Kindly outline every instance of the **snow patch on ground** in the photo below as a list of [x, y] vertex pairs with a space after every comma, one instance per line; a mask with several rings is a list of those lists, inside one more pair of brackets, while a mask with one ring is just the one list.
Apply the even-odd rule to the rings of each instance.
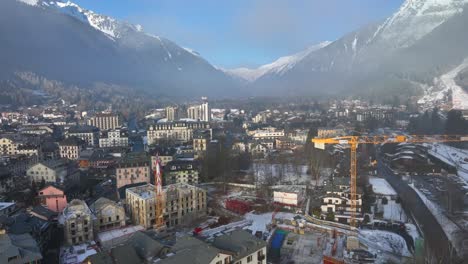
[[405, 240], [399, 235], [391, 232], [378, 230], [359, 230], [359, 236], [360, 240], [364, 242], [367, 246], [372, 248], [385, 251], [404, 256], [411, 256], [411, 254], [408, 250]]
[[[253, 231], [254, 234], [257, 231], [266, 232], [267, 230], [267, 225], [271, 224], [272, 220], [272, 217], [273, 213], [271, 212], [269, 213], [260, 214], [248, 213], [245, 215], [245, 219], [248, 220], [252, 221], [252, 222], [251, 226], [247, 227], [245, 227]], [[295, 214], [282, 212], [278, 212], [275, 216], [275, 219], [288, 219], [290, 220], [294, 218]]]
[[440, 101], [444, 101], [451, 90], [452, 94], [452, 105], [454, 109], [464, 110], [468, 110], [468, 93], [461, 87], [456, 83], [455, 79], [459, 72], [468, 67], [468, 58], [464, 58], [466, 59], [459, 65], [450, 71], [443, 75], [439, 77], [434, 79], [434, 86], [421, 86], [424, 90], [425, 95], [417, 102], [424, 107], [431, 107], [435, 105]]
[[369, 182], [372, 186], [374, 194], [389, 195], [394, 195], [398, 194], [396, 192], [385, 179], [381, 178], [371, 177], [369, 178]]

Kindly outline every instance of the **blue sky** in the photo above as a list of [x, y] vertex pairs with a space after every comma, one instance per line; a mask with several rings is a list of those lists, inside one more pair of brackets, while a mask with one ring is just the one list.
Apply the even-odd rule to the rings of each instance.
[[212, 64], [227, 68], [242, 67], [240, 66], [254, 67], [274, 61], [279, 57], [287, 55], [300, 51], [309, 46], [325, 40], [335, 40], [347, 33], [355, 30], [364, 25], [382, 20], [390, 15], [398, 9], [404, 0], [74, 0], [82, 7], [110, 16], [137, 24], [141, 24], [147, 32], [165, 37], [184, 47], [188, 47], [197, 51]]

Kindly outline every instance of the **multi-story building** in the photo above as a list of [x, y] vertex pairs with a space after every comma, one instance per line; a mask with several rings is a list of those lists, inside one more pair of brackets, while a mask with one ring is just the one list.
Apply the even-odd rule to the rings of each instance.
[[194, 122], [176, 121], [174, 122], [163, 122], [152, 125], [149, 126], [147, 130], [147, 137], [149, 145], [154, 144], [161, 140], [171, 140], [181, 142], [187, 142], [193, 139], [193, 134], [194, 130], [203, 129], [209, 129], [209, 123], [205, 122]]
[[256, 140], [263, 139], [271, 139], [280, 138], [285, 136], [284, 130], [277, 129], [273, 127], [269, 127], [262, 129], [258, 129], [251, 131], [247, 131], [248, 135], [252, 136], [252, 138]]
[[326, 138], [333, 137], [342, 136], [346, 134], [344, 129], [343, 128], [335, 127], [319, 127], [317, 131], [317, 137], [322, 138]]
[[114, 130], [103, 131], [101, 132], [99, 140], [99, 147], [101, 148], [114, 147], [128, 147], [129, 143], [128, 136], [128, 131], [125, 129], [112, 129]]
[[211, 110], [209, 105], [206, 101], [199, 105], [197, 105], [191, 106], [187, 108], [187, 117], [191, 119], [208, 122], [212, 121], [211, 120]]
[[177, 107], [169, 106], [165, 108], [166, 116], [167, 121], [175, 121], [179, 119], [178, 114], [178, 109]]
[[[167, 227], [171, 227], [192, 221], [202, 216], [206, 215], [206, 191], [198, 187], [186, 184], [171, 184], [163, 187], [163, 194], [165, 202], [164, 219]], [[128, 213], [134, 225], [141, 225], [148, 229], [155, 225], [155, 185], [148, 184], [126, 189], [126, 202]]]
[[0, 156], [4, 156], [9, 157], [19, 155], [32, 156], [34, 155], [38, 156], [39, 154], [39, 146], [36, 145], [31, 143], [23, 143], [17, 140], [13, 139], [13, 137], [0, 137]]
[[111, 229], [123, 227], [125, 226], [125, 210], [123, 206], [113, 201], [103, 197], [101, 197], [90, 205], [90, 209], [94, 216], [93, 223], [95, 233]]
[[88, 119], [87, 124], [93, 126], [97, 127], [101, 130], [112, 130], [121, 127], [121, 122], [120, 118], [118, 114], [111, 113], [105, 112], [107, 113], [99, 113], [92, 117]]
[[99, 130], [97, 127], [91, 126], [73, 126], [68, 129], [68, 130], [66, 134], [67, 137], [76, 137], [81, 139], [89, 146], [97, 146], [99, 142]]
[[150, 160], [146, 155], [141, 155], [129, 154], [117, 163], [116, 172], [116, 180], [117, 188], [130, 184], [140, 183], [143, 182], [150, 183], [150, 177], [151, 173], [150, 166]]
[[187, 184], [198, 184], [199, 180], [199, 165], [197, 161], [185, 160], [174, 160], [170, 162], [165, 166], [164, 175], [164, 180], [166, 184], [182, 183]]
[[17, 145], [13, 140], [6, 137], [2, 137], [4, 138], [0, 138], [0, 155], [3, 156], [12, 156], [17, 154]]
[[151, 160], [151, 165], [155, 164], [156, 158], [157, 157], [159, 158], [160, 164], [163, 168], [167, 163], [173, 160], [177, 152], [176, 148], [169, 147], [167, 148], [158, 147], [150, 150]]
[[67, 205], [67, 200], [66, 196], [62, 190], [53, 186], [48, 186], [38, 191], [38, 195], [37, 198], [40, 204], [46, 208], [52, 211], [59, 213], [61, 213], [63, 210]]
[[26, 172], [26, 174], [31, 182], [34, 181], [37, 183], [41, 182], [43, 180], [47, 183], [59, 183], [64, 182], [67, 175], [67, 169], [64, 160], [49, 160], [47, 161], [39, 162], [31, 166]]
[[[321, 206], [322, 218], [326, 218], [328, 213], [334, 213], [334, 220], [341, 223], [349, 224], [352, 212], [351, 201], [351, 196], [349, 184], [349, 180], [347, 179], [335, 178], [334, 184], [325, 185], [326, 194], [322, 196], [322, 204]], [[356, 213], [357, 211], [356, 220], [360, 222], [363, 218], [359, 216], [362, 214], [362, 191], [358, 188], [356, 195]]]
[[84, 201], [80, 200], [74, 199], [65, 208], [59, 218], [59, 223], [63, 225], [64, 229], [65, 243], [69, 245], [75, 245], [90, 241], [94, 239], [92, 218], [93, 220], [92, 212]]
[[194, 132], [193, 139], [193, 150], [196, 152], [203, 152], [207, 150], [208, 143], [210, 142], [211, 138], [211, 131], [209, 130], [198, 130]]
[[59, 143], [59, 149], [60, 157], [72, 160], [77, 160], [80, 156], [82, 150], [84, 149], [85, 143], [84, 141], [78, 138], [74, 137], [69, 137]]

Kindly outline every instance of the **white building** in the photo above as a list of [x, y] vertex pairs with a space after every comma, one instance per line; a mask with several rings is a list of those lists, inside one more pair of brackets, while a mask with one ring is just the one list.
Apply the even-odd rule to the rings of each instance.
[[99, 147], [101, 148], [114, 147], [128, 147], [129, 143], [128, 136], [128, 132], [124, 129], [113, 129], [115, 130], [102, 131], [99, 139]]
[[163, 122], [152, 125], [149, 126], [147, 130], [147, 139], [149, 145], [157, 143], [160, 140], [170, 140], [182, 142], [187, 142], [192, 140], [193, 136], [194, 130], [203, 129], [209, 129], [209, 123], [205, 122], [194, 122], [176, 121], [174, 122]]

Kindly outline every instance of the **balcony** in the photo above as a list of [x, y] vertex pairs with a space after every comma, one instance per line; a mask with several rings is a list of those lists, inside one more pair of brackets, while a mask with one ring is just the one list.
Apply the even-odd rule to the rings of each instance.
[[259, 255], [257, 258], [258, 261], [262, 261], [265, 260], [266, 256], [262, 254], [263, 255]]

